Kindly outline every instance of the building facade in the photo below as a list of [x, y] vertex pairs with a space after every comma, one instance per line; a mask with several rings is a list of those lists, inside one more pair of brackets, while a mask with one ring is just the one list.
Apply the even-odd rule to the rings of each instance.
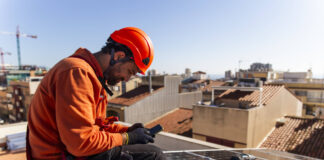
[[172, 110], [179, 107], [190, 107], [194, 104], [201, 100], [202, 94], [200, 91], [196, 92], [183, 93], [179, 93], [179, 86], [181, 82], [181, 78], [178, 76], [153, 76], [151, 83], [153, 91], [150, 92], [149, 81], [148, 77], [143, 78], [141, 86], [133, 90], [111, 100], [109, 102], [107, 110], [107, 115], [119, 116], [121, 121], [129, 123], [135, 123], [139, 122], [143, 123], [147, 123]]
[[128, 81], [126, 82], [122, 81], [113, 86], [109, 86], [110, 90], [113, 92], [113, 96], [108, 95], [108, 100], [112, 99], [121, 95], [129, 91], [135, 89], [133, 88], [137, 88], [142, 81], [143, 80], [139, 77], [133, 77]]
[[231, 147], [240, 148], [253, 148], [257, 147], [274, 127], [278, 119], [286, 115], [291, 115], [300, 116], [302, 111], [302, 102], [284, 87], [282, 86], [264, 86], [260, 104], [259, 97], [260, 95], [258, 90], [254, 91], [242, 91], [235, 89], [230, 89], [226, 91], [214, 100], [216, 105], [195, 105], [193, 109], [193, 138], [215, 143]]
[[9, 119], [11, 122], [22, 121], [26, 121], [27, 119], [27, 115], [29, 107], [31, 103], [32, 98], [36, 91], [43, 77], [30, 77], [29, 76], [28, 81], [10, 81], [10, 83], [8, 87], [8, 92], [7, 90], [8, 95], [11, 99], [11, 103], [6, 105], [8, 105], [9, 115]]

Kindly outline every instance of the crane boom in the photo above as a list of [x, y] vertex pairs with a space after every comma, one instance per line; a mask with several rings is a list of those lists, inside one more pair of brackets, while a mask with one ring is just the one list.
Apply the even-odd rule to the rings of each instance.
[[17, 30], [16, 33], [8, 32], [0, 32], [0, 34], [10, 35], [14, 35], [16, 36], [17, 46], [18, 62], [19, 69], [21, 69], [21, 59], [20, 44], [20, 37], [25, 37], [37, 39], [37, 35], [30, 35], [22, 33], [20, 33], [19, 28], [19, 26], [17, 26]]
[[2, 72], [4, 73], [5, 72], [4, 59], [4, 55], [11, 55], [11, 53], [9, 52], [3, 52], [1, 48], [0, 49], [1, 60], [2, 68]]

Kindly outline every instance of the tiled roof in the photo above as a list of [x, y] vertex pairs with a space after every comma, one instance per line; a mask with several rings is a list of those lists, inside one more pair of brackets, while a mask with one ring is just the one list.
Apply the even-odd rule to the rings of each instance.
[[[218, 95], [217, 99], [223, 99], [221, 98], [228, 99], [236, 99], [242, 102], [250, 102], [250, 106], [255, 106], [259, 105], [259, 100], [260, 92], [259, 90], [251, 91], [242, 91], [234, 89], [229, 89], [223, 93], [219, 96]], [[269, 100], [275, 95], [279, 92], [280, 88], [281, 89], [285, 87], [282, 85], [265, 85], [263, 86], [262, 97], [262, 104], [266, 105]]]
[[162, 126], [164, 130], [163, 131], [190, 137], [192, 136], [192, 120], [193, 114], [192, 109], [180, 108], [178, 108], [171, 112], [146, 125], [145, 127], [150, 128], [154, 127], [155, 125], [159, 124]]
[[225, 84], [225, 82], [219, 81], [210, 81], [210, 83], [203, 88], [202, 91], [207, 92], [211, 92], [212, 91], [212, 87], [215, 86], [221, 86]]
[[276, 150], [285, 151], [293, 153], [298, 154], [324, 159], [324, 119], [315, 119], [305, 118], [286, 116], [284, 125], [277, 128], [270, 134], [261, 146], [261, 148], [267, 148]]
[[[109, 99], [109, 103], [117, 104], [127, 106], [129, 106], [146, 97], [149, 95], [150, 95], [149, 88], [149, 86], [147, 85], [143, 85], [136, 88], [117, 97], [110, 100]], [[154, 91], [158, 90], [164, 86], [152, 86], [152, 87]]]

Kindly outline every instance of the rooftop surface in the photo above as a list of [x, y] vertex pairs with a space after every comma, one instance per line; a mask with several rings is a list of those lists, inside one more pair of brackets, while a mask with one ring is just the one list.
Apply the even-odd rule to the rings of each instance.
[[0, 151], [0, 159], [3, 160], [25, 160], [26, 158], [26, 154], [25, 150], [21, 150], [23, 151], [16, 152]]
[[[116, 104], [120, 105], [129, 106], [143, 99], [149, 95], [150, 95], [149, 88], [149, 86], [147, 85], [143, 85], [134, 89], [119, 96], [110, 100], [109, 99], [109, 103]], [[152, 86], [152, 89], [155, 91], [160, 89], [164, 87], [162, 86]]]
[[[258, 106], [259, 104], [260, 91], [259, 90], [251, 91], [242, 91], [234, 89], [228, 89], [228, 90], [221, 94], [217, 99], [235, 99], [242, 102], [250, 102], [250, 106]], [[278, 93], [279, 93], [279, 90], [284, 88], [284, 86], [282, 85], [265, 85], [261, 88], [263, 88], [262, 95], [262, 99], [261, 103], [265, 105], [267, 104], [270, 99]]]
[[[155, 145], [162, 149], [164, 151], [174, 151], [191, 150], [212, 149], [220, 148], [223, 149], [228, 149], [229, 147], [219, 145], [194, 139], [174, 134], [163, 132], [158, 133], [155, 138], [155, 143], [152, 144]], [[18, 152], [2, 151], [0, 151], [0, 160], [21, 160], [25, 159], [26, 155], [26, 154], [25, 150], [22, 150]], [[128, 125], [129, 127], [129, 124], [121, 122], [117, 122], [124, 125]]]
[[261, 146], [262, 148], [266, 148], [298, 154], [324, 159], [324, 119], [315, 119], [286, 116], [285, 119], [285, 123], [281, 126], [276, 128], [268, 137]]
[[189, 137], [192, 137], [192, 120], [193, 114], [192, 109], [182, 108], [178, 108], [174, 110], [145, 125], [145, 127], [150, 128], [154, 127], [155, 125], [159, 124], [163, 127], [163, 131], [166, 132], [172, 133]]
[[[267, 159], [271, 160], [275, 159], [280, 160], [303, 159], [312, 159], [312, 158], [285, 152], [278, 151], [267, 149], [236, 149], [223, 146], [190, 138], [170, 133], [162, 132], [156, 135], [155, 142], [153, 145], [155, 145], [161, 148], [169, 159], [175, 160], [178, 159], [184, 159], [189, 160], [193, 159], [197, 160], [202, 159], [200, 160], [210, 159], [208, 160], [219, 159], [227, 159], [234, 155], [240, 155], [243, 153], [244, 157], [247, 154], [254, 156], [257, 159]], [[9, 160], [18, 160], [25, 159], [25, 150], [20, 151], [12, 153], [13, 152], [0, 151], [0, 159]], [[323, 131], [323, 120], [321, 120], [321, 131]], [[306, 126], [313, 123], [308, 122]], [[125, 125], [125, 123], [121, 122], [120, 123]], [[312, 128], [316, 128], [314, 125]], [[323, 139], [317, 140], [319, 141]]]

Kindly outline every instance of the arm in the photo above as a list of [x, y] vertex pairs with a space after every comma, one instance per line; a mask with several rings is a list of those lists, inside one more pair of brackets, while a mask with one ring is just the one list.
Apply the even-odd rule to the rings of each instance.
[[93, 83], [95, 83], [96, 77], [94, 77], [84, 70], [76, 68], [72, 70], [64, 72], [59, 75], [56, 87], [55, 100], [56, 106], [56, 120], [60, 138], [69, 152], [75, 156], [86, 156], [96, 154], [105, 151], [114, 147], [122, 145], [123, 141], [122, 135], [119, 133], [111, 133], [103, 131], [99, 131], [99, 127], [95, 125], [95, 114], [96, 104], [93, 96], [95, 89]]
[[127, 132], [127, 131], [129, 127], [121, 125], [122, 124], [111, 124], [108, 130], [108, 132], [115, 133], [122, 133]]

